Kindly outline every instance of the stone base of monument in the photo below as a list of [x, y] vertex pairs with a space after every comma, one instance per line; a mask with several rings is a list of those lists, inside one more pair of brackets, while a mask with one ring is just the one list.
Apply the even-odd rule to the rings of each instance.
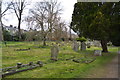
[[11, 75], [16, 73], [25, 71], [33, 69], [38, 67], [42, 67], [43, 65], [44, 64], [40, 61], [36, 61], [38, 62], [35, 64], [33, 62], [29, 62], [28, 64], [17, 63], [17, 65], [16, 66], [8, 67], [1, 69], [2, 73], [2, 77], [4, 77], [8, 75]]
[[58, 61], [58, 59], [55, 59], [51, 58], [52, 61]]

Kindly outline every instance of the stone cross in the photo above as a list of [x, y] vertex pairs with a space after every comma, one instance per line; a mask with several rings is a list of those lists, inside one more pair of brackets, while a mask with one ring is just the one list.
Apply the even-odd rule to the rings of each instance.
[[102, 54], [101, 50], [95, 50], [94, 52], [94, 56], [102, 56]]
[[52, 48], [51, 49], [51, 60], [57, 61], [58, 59], [57, 58], [59, 51], [58, 45], [57, 44], [53, 44]]

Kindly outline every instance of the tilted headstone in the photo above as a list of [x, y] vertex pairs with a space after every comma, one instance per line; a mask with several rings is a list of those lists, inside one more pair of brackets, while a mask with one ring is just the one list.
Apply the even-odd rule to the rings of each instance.
[[81, 42], [81, 50], [86, 50], [86, 43], [85, 42]]
[[57, 44], [54, 44], [51, 49], [51, 60], [57, 61], [58, 60], [57, 57], [59, 52], [59, 48], [58, 48]]
[[79, 49], [79, 45], [76, 40], [75, 42], [74, 40], [72, 47], [74, 51], [78, 51]]
[[102, 56], [102, 54], [101, 50], [95, 50], [94, 52], [94, 56]]

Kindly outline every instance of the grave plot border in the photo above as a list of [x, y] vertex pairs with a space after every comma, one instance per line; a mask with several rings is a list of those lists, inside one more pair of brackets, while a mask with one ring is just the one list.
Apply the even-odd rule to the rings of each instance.
[[25, 49], [15, 49], [15, 51], [27, 51], [31, 49], [32, 48], [29, 48]]
[[[35, 68], [44, 66], [42, 65], [44, 64], [40, 61], [36, 61], [38, 62], [35, 64], [31, 64], [31, 62], [27, 64], [23, 64], [23, 66], [21, 63], [21, 67], [18, 67], [18, 65], [16, 66], [8, 67], [1, 69], [2, 71], [2, 77], [4, 77], [8, 75], [10, 75], [21, 72], [34, 69]], [[22, 69], [22, 70], [20, 69], [25, 67], [29, 67], [24, 69]], [[17, 64], [18, 64], [18, 63], [17, 62]], [[17, 69], [14, 69], [15, 68]], [[4, 72], [4, 73], [3, 74], [3, 72]]]
[[93, 60], [89, 60], [79, 61], [83, 59], [83, 58], [79, 59], [74, 59], [71, 61], [78, 63], [84, 63], [88, 64], [93, 62], [97, 59], [95, 58], [91, 59]]

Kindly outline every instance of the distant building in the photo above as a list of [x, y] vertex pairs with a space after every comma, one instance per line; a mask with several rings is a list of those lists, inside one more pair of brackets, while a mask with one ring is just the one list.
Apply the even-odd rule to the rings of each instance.
[[[5, 26], [4, 24], [4, 29], [10, 32], [10, 34], [14, 36], [18, 31], [18, 28], [15, 26], [11, 25], [9, 26]], [[25, 33], [26, 31], [27, 30], [21, 29], [21, 33]]]
[[13, 27], [12, 25], [8, 26], [4, 26], [4, 29], [10, 32], [11, 35], [15, 35], [15, 33], [19, 30], [15, 27], [17, 26]]

